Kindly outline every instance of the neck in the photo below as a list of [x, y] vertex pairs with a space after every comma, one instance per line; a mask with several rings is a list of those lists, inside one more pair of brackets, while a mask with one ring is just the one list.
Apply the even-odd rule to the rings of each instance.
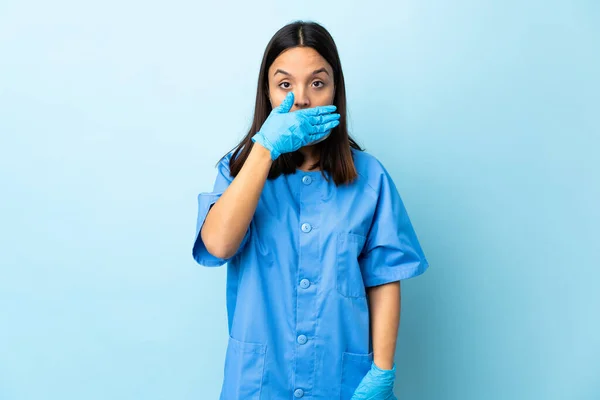
[[317, 154], [315, 150], [314, 146], [306, 146], [299, 149], [299, 152], [303, 154], [304, 158], [304, 162], [300, 168], [304, 170], [308, 170], [311, 166], [319, 161]]
[[318, 158], [316, 150], [313, 146], [305, 146], [301, 148], [300, 147], [299, 152], [303, 154], [305, 161], [305, 163], [314, 163], [318, 161]]

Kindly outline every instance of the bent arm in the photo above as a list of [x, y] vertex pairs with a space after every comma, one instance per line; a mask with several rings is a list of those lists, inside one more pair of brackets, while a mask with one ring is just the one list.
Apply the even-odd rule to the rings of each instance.
[[238, 174], [212, 207], [207, 215], [201, 230], [201, 236], [207, 251], [216, 257], [225, 259], [234, 255], [238, 249], [251, 222], [273, 161], [269, 151], [259, 144], [254, 144], [248, 157]]

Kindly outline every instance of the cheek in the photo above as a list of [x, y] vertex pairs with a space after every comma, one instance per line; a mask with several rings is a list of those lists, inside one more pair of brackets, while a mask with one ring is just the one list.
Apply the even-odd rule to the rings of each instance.
[[270, 99], [272, 107], [273, 108], [274, 108], [280, 105], [284, 99], [285, 98], [285, 94], [283, 94], [280, 92], [275, 91], [270, 93]]
[[333, 103], [335, 92], [332, 88], [328, 88], [317, 92], [316, 93], [314, 97], [314, 103], [319, 106], [324, 105], [329, 105]]

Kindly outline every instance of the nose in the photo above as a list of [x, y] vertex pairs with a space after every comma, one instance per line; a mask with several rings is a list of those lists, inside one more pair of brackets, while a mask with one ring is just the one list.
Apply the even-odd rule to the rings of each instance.
[[299, 109], [307, 108], [310, 107], [310, 100], [306, 94], [304, 90], [300, 89], [301, 90], [294, 91], [294, 108]]

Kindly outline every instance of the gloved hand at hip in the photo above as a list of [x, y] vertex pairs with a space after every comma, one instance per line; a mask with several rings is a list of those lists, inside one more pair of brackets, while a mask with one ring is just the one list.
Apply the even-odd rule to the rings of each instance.
[[393, 392], [393, 388], [395, 377], [396, 367], [394, 363], [392, 370], [383, 370], [376, 366], [374, 362], [373, 362], [370, 370], [363, 378], [352, 396], [351, 400], [397, 400]]
[[273, 109], [259, 131], [252, 138], [252, 142], [257, 142], [270, 151], [272, 160], [278, 158], [281, 154], [295, 151], [302, 147], [324, 139], [339, 122], [340, 114], [333, 113], [336, 109], [336, 105], [321, 106], [289, 112], [294, 102], [293, 92], [289, 92], [280, 105]]

